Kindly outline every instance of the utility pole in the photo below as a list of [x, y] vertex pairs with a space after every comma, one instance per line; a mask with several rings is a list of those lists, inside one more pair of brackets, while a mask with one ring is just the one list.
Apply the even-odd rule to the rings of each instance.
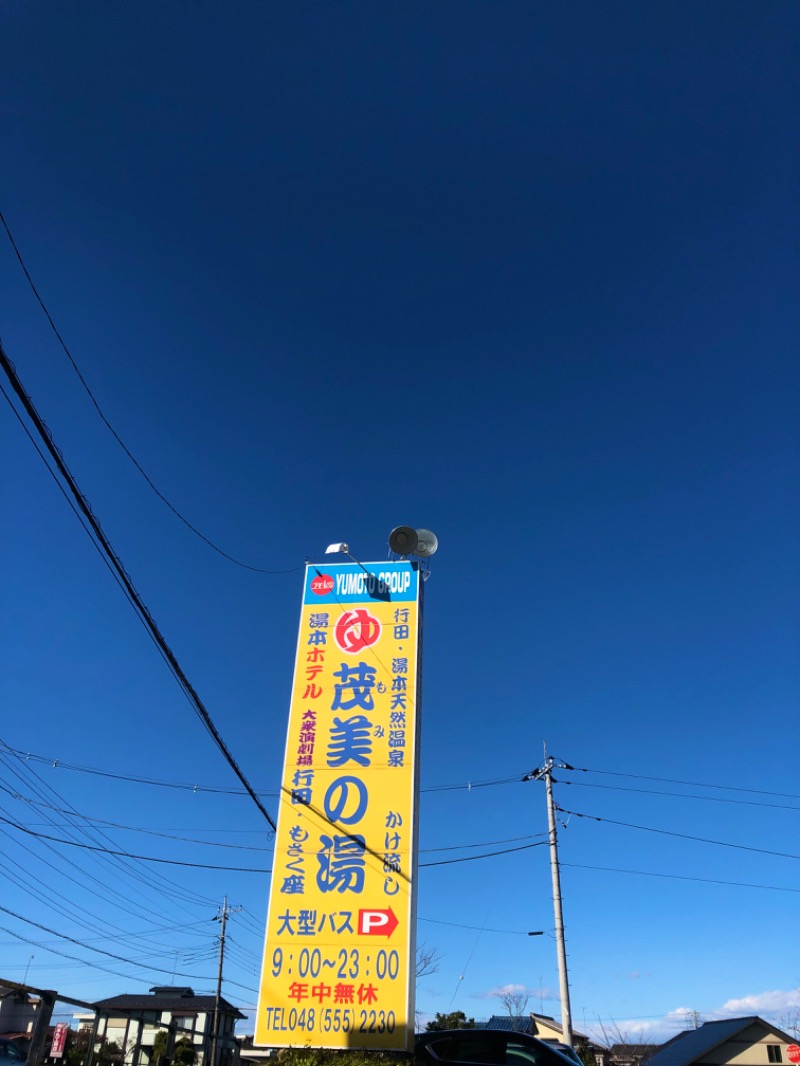
[[218, 971], [213, 1022], [210, 1062], [209, 1066], [218, 1066], [218, 1049], [219, 1037], [220, 1005], [222, 988], [224, 955], [227, 917], [230, 913], [241, 910], [241, 907], [229, 908], [227, 904], [227, 896], [225, 896], [221, 910], [214, 920], [221, 922], [219, 941]]
[[[569, 1046], [573, 1047], [573, 1037], [568, 980], [558, 855], [556, 822], [552, 786], [552, 771], [556, 763], [552, 757], [548, 757], [545, 744], [545, 757], [542, 766], [523, 777], [523, 781], [544, 779], [546, 785], [553, 902], [562, 1017], [562, 1028], [563, 1042]], [[567, 763], [558, 763], [561, 768], [570, 769]]]

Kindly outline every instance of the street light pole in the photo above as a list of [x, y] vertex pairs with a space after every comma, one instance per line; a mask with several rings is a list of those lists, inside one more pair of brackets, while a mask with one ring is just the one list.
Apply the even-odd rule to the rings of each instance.
[[545, 748], [545, 759], [542, 767], [524, 776], [523, 781], [544, 779], [546, 786], [553, 902], [562, 1017], [562, 1030], [563, 1042], [569, 1046], [573, 1047], [573, 1036], [569, 992], [561, 891], [557, 843], [557, 835], [551, 775], [556, 761], [551, 757], [547, 757]]

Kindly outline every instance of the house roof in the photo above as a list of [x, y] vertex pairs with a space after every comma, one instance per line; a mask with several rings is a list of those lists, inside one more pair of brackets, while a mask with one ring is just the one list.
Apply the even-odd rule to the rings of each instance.
[[497, 1030], [520, 1032], [533, 1032], [536, 1030], [532, 1027], [530, 1016], [513, 1016], [505, 1015], [503, 1016], [492, 1016], [486, 1023], [485, 1028]]
[[787, 1035], [757, 1016], [750, 1016], [717, 1021], [707, 1022], [698, 1028], [679, 1034], [663, 1045], [647, 1061], [647, 1066], [687, 1066], [752, 1025], [759, 1023], [765, 1028], [791, 1041]]
[[633, 1057], [642, 1058], [653, 1053], [662, 1046], [661, 1044], [643, 1043], [614, 1043], [609, 1049], [613, 1058], [623, 1059]]
[[[112, 1011], [128, 1012], [157, 1011], [169, 1011], [176, 1014], [185, 1014], [189, 1012], [211, 1011], [215, 1009], [216, 997], [212, 995], [195, 995], [189, 989], [187, 994], [164, 993], [160, 991], [149, 995], [135, 994], [124, 994], [98, 1001], [93, 1005], [96, 1009], [106, 1014]], [[243, 1019], [247, 1016], [222, 997], [219, 1001], [221, 1013]]]
[[[561, 1033], [562, 1029], [561, 1023], [549, 1016], [531, 1013], [527, 1015], [515, 1016], [504, 1015], [498, 1016], [492, 1016], [484, 1026], [489, 1029], [529, 1033], [533, 1035], [539, 1035], [537, 1022], [544, 1022], [549, 1027]], [[580, 1040], [586, 1040], [586, 1035], [573, 1030], [573, 1035]]]

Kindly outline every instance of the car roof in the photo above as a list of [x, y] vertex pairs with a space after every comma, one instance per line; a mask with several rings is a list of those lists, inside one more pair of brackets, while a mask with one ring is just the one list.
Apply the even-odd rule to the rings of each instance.
[[478, 1026], [473, 1026], [446, 1030], [434, 1030], [418, 1033], [415, 1038], [418, 1043], [427, 1043], [434, 1039], [458, 1036], [465, 1034], [486, 1034], [498, 1039], [519, 1038], [524, 1042], [528, 1042], [537, 1046], [544, 1046], [552, 1050], [559, 1050], [553, 1045], [545, 1042], [531, 1034], [520, 1031], [510, 1030], [503, 1030]]
[[497, 1041], [501, 1040], [518, 1039], [524, 1044], [541, 1049], [545, 1049], [550, 1053], [554, 1054], [566, 1065], [575, 1066], [574, 1060], [553, 1043], [549, 1043], [531, 1034], [520, 1031], [499, 1029], [475, 1026], [446, 1030], [433, 1030], [416, 1034], [415, 1040], [417, 1047], [422, 1047], [438, 1039], [458, 1038], [472, 1034], [477, 1034]]

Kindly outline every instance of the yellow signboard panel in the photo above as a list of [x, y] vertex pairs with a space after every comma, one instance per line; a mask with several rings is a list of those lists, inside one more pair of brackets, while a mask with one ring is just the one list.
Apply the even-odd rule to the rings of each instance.
[[417, 563], [397, 562], [307, 566], [290, 712], [255, 1035], [255, 1045], [409, 1050], [413, 1046], [415, 946], [416, 837], [420, 571]]

